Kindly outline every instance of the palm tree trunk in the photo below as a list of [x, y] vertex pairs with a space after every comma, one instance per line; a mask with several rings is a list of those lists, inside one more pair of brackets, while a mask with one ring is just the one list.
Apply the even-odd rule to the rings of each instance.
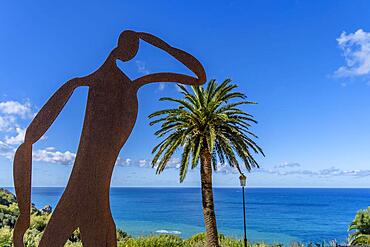
[[201, 166], [200, 170], [201, 174], [201, 179], [202, 199], [204, 219], [206, 230], [206, 247], [219, 247], [218, 238], [216, 219], [214, 208], [213, 192], [212, 187], [212, 172], [211, 155], [208, 149], [204, 148], [201, 153], [200, 158], [201, 162]]

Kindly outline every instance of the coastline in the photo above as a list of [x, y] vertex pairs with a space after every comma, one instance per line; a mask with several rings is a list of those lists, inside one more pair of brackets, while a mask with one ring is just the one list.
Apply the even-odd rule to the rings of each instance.
[[[308, 242], [336, 240], [340, 242], [346, 241], [348, 224], [352, 221], [355, 214], [359, 208], [367, 208], [370, 195], [370, 189], [364, 188], [263, 188], [248, 188], [246, 192], [247, 204], [247, 236], [253, 242], [263, 241], [270, 243]], [[187, 238], [204, 230], [202, 214], [200, 188], [193, 187], [112, 187], [110, 195], [112, 213], [117, 226], [133, 236], [139, 236], [158, 235], [158, 231], [181, 232], [181, 234], [173, 234], [182, 238]], [[240, 238], [242, 234], [242, 216], [241, 187], [214, 188], [219, 232], [231, 237]], [[48, 204], [55, 206], [65, 187], [33, 187], [32, 194], [32, 200], [38, 208]], [[336, 224], [332, 224], [332, 219], [336, 219]]]

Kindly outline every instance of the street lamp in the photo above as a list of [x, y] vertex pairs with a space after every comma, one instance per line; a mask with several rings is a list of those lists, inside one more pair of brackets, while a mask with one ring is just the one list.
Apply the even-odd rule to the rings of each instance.
[[243, 196], [242, 195], [243, 201], [243, 211], [244, 227], [244, 247], [247, 247], [247, 243], [246, 230], [246, 218], [245, 201], [245, 194], [244, 189], [246, 185], [246, 176], [242, 174], [241, 174], [239, 178], [240, 180], [240, 184], [242, 188], [242, 192]]

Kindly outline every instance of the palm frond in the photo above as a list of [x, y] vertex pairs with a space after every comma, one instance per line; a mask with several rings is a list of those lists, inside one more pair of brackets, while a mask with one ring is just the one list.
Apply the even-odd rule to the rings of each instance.
[[227, 163], [242, 173], [240, 165], [240, 161], [245, 164], [245, 169], [249, 171], [254, 167], [258, 167], [258, 163], [254, 158], [252, 154], [264, 154], [262, 150], [253, 139], [258, 137], [249, 129], [257, 122], [253, 116], [240, 108], [242, 106], [255, 105], [255, 102], [245, 100], [247, 96], [240, 92], [236, 91], [237, 86], [228, 79], [219, 84], [215, 80], [211, 80], [206, 87], [198, 86], [192, 86], [191, 90], [182, 85], [178, 85], [183, 96], [182, 99], [165, 97], [160, 100], [165, 101], [169, 101], [178, 104], [176, 108], [157, 111], [149, 115], [151, 120], [150, 125], [160, 125], [160, 128], [154, 133], [159, 138], [164, 138], [159, 144], [154, 147], [152, 152], [154, 156], [152, 163], [153, 166], [157, 166], [157, 173], [162, 172], [166, 165], [179, 147], [183, 147], [180, 165], [180, 183], [184, 180], [190, 163], [193, 170], [199, 162], [201, 152], [206, 149], [211, 155], [211, 162], [215, 171], [219, 162], [223, 164]]

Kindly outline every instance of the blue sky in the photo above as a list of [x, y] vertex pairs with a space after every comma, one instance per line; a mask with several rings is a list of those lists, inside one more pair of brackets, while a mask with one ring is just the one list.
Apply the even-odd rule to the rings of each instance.
[[[258, 158], [262, 168], [249, 174], [248, 185], [253, 186], [280, 187], [370, 187], [370, 130], [370, 20], [368, 16], [370, 2], [366, 1], [270, 1], [77, 1], [37, 1], [6, 1], [0, 5], [0, 186], [12, 186], [12, 159], [14, 150], [22, 140], [24, 130], [33, 117], [55, 90], [70, 78], [89, 74], [100, 66], [114, 46], [121, 31], [128, 29], [153, 33], [174, 46], [185, 50], [197, 57], [204, 64], [209, 79], [221, 81], [230, 77], [257, 105], [243, 108], [255, 115], [259, 122], [252, 130], [260, 137], [259, 142], [266, 154], [265, 158]], [[139, 115], [133, 132], [122, 151], [113, 175], [112, 186], [199, 186], [199, 170], [191, 171], [183, 184], [179, 184], [176, 156], [171, 162], [171, 167], [159, 176], [148, 165], [151, 158], [151, 149], [158, 141], [153, 134], [157, 127], [149, 127], [147, 116], [154, 111], [169, 106], [157, 100], [164, 96], [180, 96], [174, 84], [160, 83], [146, 86], [139, 92]], [[34, 148], [33, 186], [63, 186], [67, 183], [79, 139], [88, 89], [77, 89], [52, 127]], [[120, 68], [133, 79], [144, 74], [161, 71], [187, 72], [179, 63], [149, 45], [141, 43], [141, 49], [135, 59], [125, 64], [119, 63]], [[215, 186], [238, 186], [238, 175], [230, 169], [221, 167], [215, 176]]]

